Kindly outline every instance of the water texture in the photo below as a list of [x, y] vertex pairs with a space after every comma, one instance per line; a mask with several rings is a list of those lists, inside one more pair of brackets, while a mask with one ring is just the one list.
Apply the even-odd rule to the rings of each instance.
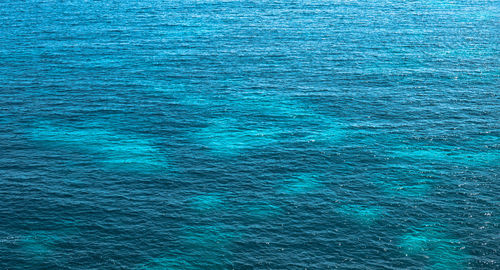
[[498, 1], [476, 0], [450, 1], [433, 0], [397, 1], [390, 0], [288, 1], [153, 0], [137, 1], [12, 1], [0, 2], [0, 269], [455, 269], [500, 269], [500, 90], [500, 6]]

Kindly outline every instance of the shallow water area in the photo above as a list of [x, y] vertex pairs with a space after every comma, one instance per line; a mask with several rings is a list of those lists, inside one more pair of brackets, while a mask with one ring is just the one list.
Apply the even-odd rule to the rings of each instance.
[[342, 215], [351, 219], [356, 222], [361, 223], [359, 224], [369, 225], [375, 221], [383, 219], [384, 210], [382, 207], [366, 205], [360, 205], [351, 204], [347, 205], [343, 205], [338, 208], [335, 211]]
[[60, 147], [74, 151], [85, 151], [87, 155], [92, 155], [96, 162], [100, 164], [105, 168], [113, 170], [118, 170], [131, 171], [135, 170], [140, 171], [156, 169], [165, 169], [169, 167], [164, 154], [154, 147], [154, 145], [146, 139], [139, 139], [133, 136], [125, 136], [105, 129], [92, 127], [69, 127], [48, 124], [40, 126], [31, 130], [31, 137], [35, 142], [39, 142], [41, 146], [51, 149], [56, 149]]
[[419, 257], [430, 262], [430, 266], [425, 267], [431, 269], [463, 269], [466, 265], [468, 254], [464, 251], [464, 247], [459, 240], [450, 238], [439, 226], [428, 225], [420, 228], [415, 228], [413, 233], [402, 236], [400, 246], [406, 254], [406, 255]]

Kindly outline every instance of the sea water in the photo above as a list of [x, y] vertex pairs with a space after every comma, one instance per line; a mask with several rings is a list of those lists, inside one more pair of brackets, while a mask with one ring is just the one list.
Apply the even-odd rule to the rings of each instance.
[[500, 189], [499, 2], [478, 0], [448, 1], [435, 0], [397, 1], [392, 0], [232, 1], [212, 0], [134, 1], [11, 1], [0, 2], [0, 269], [456, 269], [500, 269], [499, 208]]

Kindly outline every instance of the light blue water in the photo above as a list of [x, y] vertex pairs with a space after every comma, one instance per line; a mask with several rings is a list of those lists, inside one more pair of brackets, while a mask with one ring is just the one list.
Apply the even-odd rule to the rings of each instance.
[[500, 110], [499, 1], [386, 1], [208, 1], [46, 1], [10, 1], [0, 3], [0, 269], [487, 269], [500, 268], [499, 239]]

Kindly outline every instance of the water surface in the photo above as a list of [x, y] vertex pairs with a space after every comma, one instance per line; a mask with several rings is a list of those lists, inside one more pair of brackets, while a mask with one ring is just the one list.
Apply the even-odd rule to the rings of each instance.
[[497, 1], [361, 1], [216, 1], [55, 1], [11, 1], [0, 3], [0, 269], [317, 269], [499, 269], [499, 176], [500, 172], [499, 9]]

